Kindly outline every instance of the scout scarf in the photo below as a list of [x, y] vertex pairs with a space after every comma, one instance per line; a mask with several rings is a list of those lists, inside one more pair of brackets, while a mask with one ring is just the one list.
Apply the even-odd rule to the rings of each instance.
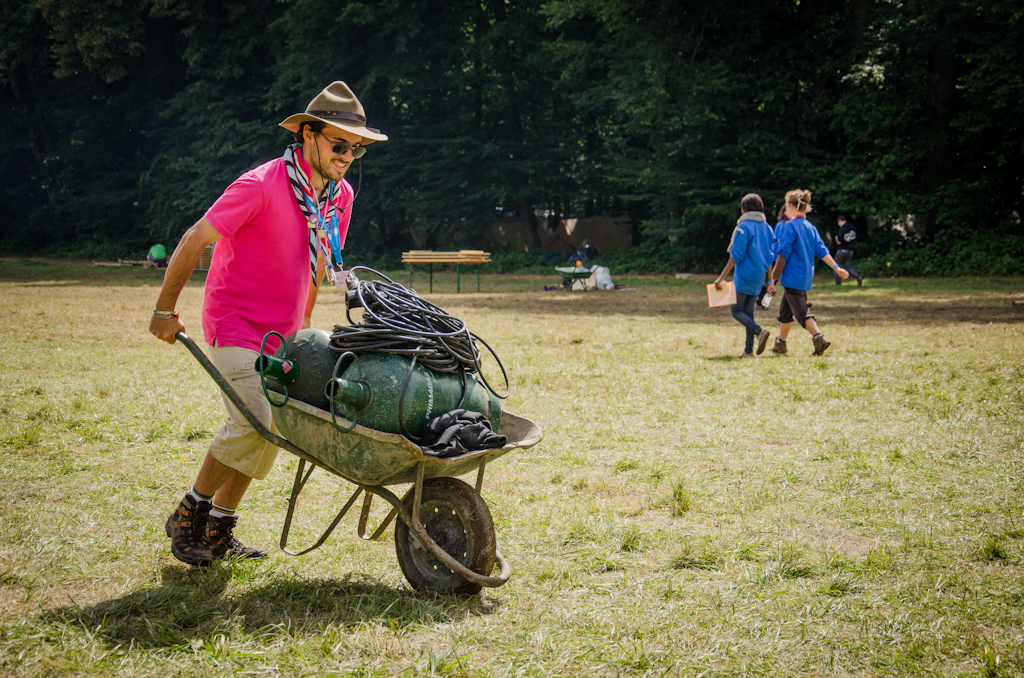
[[318, 250], [323, 253], [328, 278], [334, 283], [334, 265], [331, 254], [332, 250], [336, 253], [339, 266], [341, 262], [341, 248], [339, 230], [339, 215], [345, 212], [338, 204], [341, 196], [341, 181], [331, 181], [318, 203], [309, 178], [300, 163], [300, 153], [301, 145], [296, 143], [289, 146], [285, 151], [284, 158], [289, 179], [300, 208], [308, 223], [311, 272], [314, 286], [316, 286], [317, 258]]

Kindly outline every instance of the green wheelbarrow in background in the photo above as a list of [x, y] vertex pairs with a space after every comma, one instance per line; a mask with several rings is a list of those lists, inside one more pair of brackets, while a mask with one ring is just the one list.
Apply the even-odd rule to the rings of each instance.
[[562, 278], [562, 285], [567, 292], [572, 291], [574, 282], [580, 281], [584, 290], [590, 289], [587, 285], [586, 280], [590, 278], [593, 273], [589, 268], [579, 266], [574, 267], [555, 267], [555, 270], [561, 274]]
[[[541, 441], [542, 432], [534, 422], [503, 411], [499, 433], [508, 439], [505, 447], [473, 451], [444, 459], [424, 454], [419, 445], [402, 435], [373, 430], [297, 400], [288, 400], [283, 406], [273, 408], [274, 424], [283, 436], [276, 435], [259, 421], [220, 372], [186, 334], [180, 331], [175, 338], [182, 342], [252, 426], [266, 440], [300, 458], [280, 539], [281, 550], [290, 555], [303, 555], [321, 546], [361, 496], [364, 496], [357, 529], [360, 539], [379, 540], [395, 518], [395, 543], [397, 558], [407, 580], [417, 590], [472, 595], [484, 587], [497, 587], [507, 583], [512, 570], [497, 548], [493, 522], [488, 508], [480, 493], [487, 463], [514, 449], [531, 447]], [[299, 495], [315, 469], [319, 467], [354, 484], [357, 488], [314, 545], [299, 551], [288, 549], [287, 541]], [[367, 537], [367, 525], [373, 497], [378, 496], [393, 507], [379, 526]], [[402, 499], [385, 487], [412, 483]], [[455, 477], [476, 471], [475, 487]], [[496, 564], [500, 573], [492, 575]]]

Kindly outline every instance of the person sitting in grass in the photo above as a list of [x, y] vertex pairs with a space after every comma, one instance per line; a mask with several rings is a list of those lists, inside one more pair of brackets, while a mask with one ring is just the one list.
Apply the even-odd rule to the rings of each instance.
[[167, 263], [167, 251], [164, 245], [158, 243], [151, 247], [147, 255], [147, 261], [146, 266], [164, 267]]
[[812, 314], [808, 312], [807, 292], [812, 288], [815, 257], [822, 258], [842, 280], [848, 278], [848, 272], [836, 263], [820, 236], [815, 226], [806, 219], [806, 214], [811, 211], [811, 194], [809, 190], [796, 189], [785, 193], [785, 214], [787, 221], [776, 227], [780, 230], [777, 259], [769, 274], [769, 293], [776, 294], [775, 283], [780, 282], [785, 289], [779, 309], [779, 334], [771, 351], [780, 355], [786, 353], [788, 335], [794, 318], [812, 335], [813, 350], [812, 355], [821, 355], [831, 344], [823, 335]]
[[732, 316], [746, 328], [745, 348], [742, 357], [754, 356], [754, 342], [757, 338], [756, 354], [760, 355], [764, 350], [770, 334], [768, 330], [761, 328], [754, 319], [754, 310], [768, 271], [772, 263], [774, 234], [765, 217], [763, 201], [759, 195], [751, 193], [741, 199], [741, 215], [733, 232], [728, 249], [730, 256], [725, 267], [714, 283], [719, 292], [726, 276], [735, 268], [733, 282], [736, 288], [736, 303], [731, 306]]

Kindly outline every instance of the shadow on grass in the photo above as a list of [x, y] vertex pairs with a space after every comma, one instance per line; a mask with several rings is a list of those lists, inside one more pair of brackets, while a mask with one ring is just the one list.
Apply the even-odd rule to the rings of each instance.
[[[133, 644], [138, 647], [190, 650], [218, 633], [230, 636], [267, 635], [300, 636], [321, 634], [329, 626], [352, 627], [377, 624], [391, 628], [404, 628], [490, 614], [495, 611], [497, 601], [480, 598], [419, 594], [407, 589], [398, 589], [353, 575], [337, 579], [303, 579], [273, 567], [269, 573], [260, 573], [261, 564], [241, 563], [201, 569], [165, 566], [160, 586], [138, 590], [127, 595], [90, 606], [70, 606], [49, 611], [38, 618], [42, 625], [56, 628], [68, 627], [101, 640], [111, 646]], [[225, 592], [234, 579], [267, 578], [271, 581], [229, 594]]]

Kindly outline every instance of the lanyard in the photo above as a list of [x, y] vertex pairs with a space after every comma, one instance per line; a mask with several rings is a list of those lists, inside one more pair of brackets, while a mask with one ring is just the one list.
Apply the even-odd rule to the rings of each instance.
[[[303, 195], [308, 210], [311, 216], [308, 224], [310, 229], [316, 229], [316, 239], [325, 263], [325, 270], [327, 277], [332, 284], [337, 285], [336, 273], [333, 264], [328, 233], [327, 214], [330, 210], [330, 200], [334, 187], [334, 183], [332, 180], [324, 190], [324, 196], [321, 200], [323, 207], [319, 205], [312, 205], [312, 200], [309, 195]], [[332, 220], [334, 222], [338, 221], [336, 212]], [[315, 213], [316, 219], [311, 218]]]

